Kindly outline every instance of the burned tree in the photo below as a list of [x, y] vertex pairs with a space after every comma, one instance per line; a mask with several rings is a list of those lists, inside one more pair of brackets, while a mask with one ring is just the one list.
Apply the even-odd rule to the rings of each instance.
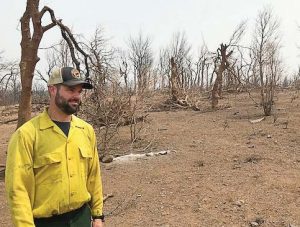
[[190, 58], [191, 45], [189, 44], [187, 39], [185, 33], [182, 33], [178, 32], [173, 35], [172, 41], [169, 47], [169, 59], [173, 58], [177, 68], [178, 80], [179, 86], [182, 91], [178, 93], [183, 93], [184, 91], [187, 87], [187, 73], [186, 75], [187, 69], [188, 61]]
[[260, 83], [261, 97], [261, 104], [263, 108], [264, 114], [267, 116], [271, 115], [275, 89], [277, 83], [282, 71], [281, 62], [279, 56], [280, 44], [279, 35], [278, 37], [279, 24], [278, 20], [273, 16], [271, 9], [266, 8], [258, 14], [256, 21], [256, 25], [254, 33], [253, 50], [254, 56], [256, 60], [256, 64], [254, 67], [254, 71], [257, 71]]
[[153, 62], [153, 54], [151, 48], [151, 43], [149, 38], [148, 37], [144, 38], [142, 34], [140, 33], [137, 38], [130, 38], [129, 41], [129, 58], [133, 66], [134, 74], [134, 81], [135, 91], [136, 91], [141, 94], [147, 87], [152, 66]]
[[220, 44], [220, 46], [217, 50], [215, 61], [218, 65], [215, 70], [216, 76], [216, 77], [212, 90], [212, 108], [214, 109], [217, 107], [219, 98], [222, 96], [223, 76], [224, 72], [230, 67], [230, 61], [229, 59], [233, 53], [233, 48], [236, 47], [242, 36], [244, 34], [246, 22], [242, 22], [237, 28], [232, 35], [228, 43], [229, 44]]
[[120, 50], [119, 51], [119, 62], [118, 64], [120, 77], [122, 77], [124, 78], [125, 88], [128, 89], [129, 89], [129, 83], [128, 79], [129, 69], [129, 61], [128, 57], [124, 51]]
[[[198, 56], [197, 60], [195, 64], [196, 67], [195, 72], [194, 84], [198, 87], [199, 87], [201, 91], [204, 89], [204, 81], [205, 71], [207, 76], [208, 66], [209, 68], [209, 62], [208, 49], [205, 43], [201, 47], [200, 52]], [[206, 80], [208, 81], [208, 77]]]
[[179, 78], [178, 67], [173, 57], [172, 56], [170, 60], [171, 68], [170, 85], [171, 94], [171, 98], [174, 102], [178, 102], [180, 96], [182, 96], [182, 90], [180, 86], [180, 82]]
[[220, 64], [218, 67], [216, 74], [217, 75], [212, 89], [212, 107], [213, 109], [217, 107], [219, 98], [221, 97], [222, 86], [223, 76], [223, 72], [228, 68], [230, 64], [228, 60], [228, 59], [231, 55], [233, 53], [232, 50], [228, 53], [227, 52], [229, 45], [225, 44], [222, 43], [218, 49], [218, 58], [220, 58]]
[[9, 62], [0, 62], [0, 105], [3, 105], [14, 104], [18, 102], [18, 100], [20, 89], [20, 79], [19, 81], [20, 75], [19, 68], [17, 62], [18, 61], [13, 61]]
[[92, 38], [89, 42], [85, 47], [86, 52], [90, 54], [89, 55], [90, 64], [89, 64], [91, 72], [93, 76], [93, 81], [95, 85], [98, 89], [100, 89], [104, 88], [111, 79], [111, 78], [108, 76], [114, 74], [110, 71], [114, 70], [112, 66], [112, 62], [115, 56], [115, 51], [112, 49], [108, 47], [108, 41], [105, 37], [104, 35], [104, 31], [99, 27], [97, 27], [94, 34]]
[[170, 80], [168, 80], [171, 69], [169, 61], [170, 61], [169, 56], [168, 50], [164, 49], [162, 50], [160, 50], [159, 57], [159, 62], [157, 68], [159, 74], [161, 78], [160, 83], [160, 88], [162, 89], [168, 86], [170, 87]]
[[170, 43], [167, 48], [160, 51], [160, 56], [158, 69], [162, 77], [162, 83], [165, 84], [164, 79], [166, 74], [168, 77], [168, 81], [171, 100], [176, 103], [180, 100], [186, 99], [185, 89], [188, 88], [190, 80], [189, 76], [187, 72], [189, 71], [188, 67], [191, 61], [189, 54], [190, 55], [191, 46], [188, 43], [185, 34], [179, 32], [174, 34]]

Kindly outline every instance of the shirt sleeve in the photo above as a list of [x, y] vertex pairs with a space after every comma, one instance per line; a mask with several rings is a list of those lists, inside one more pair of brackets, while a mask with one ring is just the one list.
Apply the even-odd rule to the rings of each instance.
[[20, 130], [17, 130], [13, 135], [9, 143], [7, 157], [5, 176], [5, 183], [6, 191], [8, 198], [8, 202], [12, 216], [12, 219], [15, 227], [34, 227], [33, 215], [32, 210], [32, 203], [34, 196], [34, 180], [32, 155], [32, 151], [33, 145], [29, 139], [25, 139]]
[[93, 156], [91, 162], [90, 168], [87, 181], [87, 188], [89, 192], [91, 195], [90, 207], [91, 207], [92, 216], [99, 216], [103, 214], [103, 199], [102, 184], [101, 179], [100, 166], [98, 154], [96, 138], [94, 130], [92, 130], [92, 139], [91, 139], [93, 150]]

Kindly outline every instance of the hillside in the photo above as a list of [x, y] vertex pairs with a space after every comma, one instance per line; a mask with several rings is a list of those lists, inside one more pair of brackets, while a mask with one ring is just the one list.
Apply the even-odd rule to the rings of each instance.
[[[205, 227], [218, 226], [272, 226], [277, 227], [300, 226], [300, 153], [299, 149], [300, 141], [300, 101], [295, 91], [281, 91], [277, 97], [276, 108], [276, 123], [272, 116], [260, 121], [251, 123], [250, 121], [262, 118], [262, 111], [260, 107], [256, 106], [246, 93], [235, 95], [227, 95], [221, 102], [227, 107], [214, 112], [208, 111], [176, 110], [171, 111], [149, 112], [148, 119], [148, 126], [155, 138], [149, 149], [145, 149], [141, 153], [165, 151], [170, 151], [159, 155], [151, 155], [135, 160], [113, 162], [108, 164], [102, 163], [104, 194], [113, 196], [106, 200], [104, 210], [107, 215], [106, 226], [200, 226]], [[14, 122], [0, 125], [0, 145], [1, 153], [0, 160], [1, 164], [5, 162], [5, 155], [8, 139], [15, 128]], [[2, 202], [0, 208], [0, 226], [11, 226], [10, 218], [4, 193], [4, 182], [1, 178], [0, 187], [0, 197]], [[120, 145], [119, 154], [128, 154]]]

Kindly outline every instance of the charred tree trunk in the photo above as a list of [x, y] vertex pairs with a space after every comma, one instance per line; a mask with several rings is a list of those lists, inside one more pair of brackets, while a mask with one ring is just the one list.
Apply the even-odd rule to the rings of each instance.
[[179, 79], [178, 70], [177, 66], [173, 57], [170, 59], [171, 67], [171, 76], [170, 80], [171, 90], [171, 97], [173, 101], [177, 102], [179, 100], [180, 92]]
[[[21, 19], [21, 29], [22, 33], [21, 48], [22, 49], [21, 54], [20, 68], [22, 89], [19, 104], [18, 118], [18, 122], [17, 127], [19, 127], [28, 120], [30, 119], [31, 115], [31, 98], [32, 82], [35, 68], [36, 64], [39, 60], [37, 54], [39, 45], [44, 33], [43, 28], [41, 24], [41, 18], [40, 13], [38, 9], [39, 5], [39, 0], [28, 0], [27, 2], [26, 9]], [[31, 37], [30, 24], [30, 20], [32, 20], [34, 31]]]
[[[204, 87], [204, 73], [206, 62], [206, 58], [204, 58], [201, 64], [201, 78], [200, 87], [202, 91]], [[199, 84], [198, 85], [199, 87]]]
[[223, 74], [225, 70], [229, 67], [229, 64], [228, 59], [232, 53], [232, 51], [227, 54], [226, 52], [227, 52], [228, 45], [224, 44], [221, 44], [219, 49], [218, 50], [219, 57], [221, 58], [221, 62], [217, 72], [217, 74], [215, 82], [213, 86], [212, 93], [212, 108], [214, 109], [217, 107], [219, 98], [221, 97], [222, 93], [222, 86]]
[[221, 64], [218, 69], [216, 78], [215, 82], [213, 86], [212, 93], [212, 108], [215, 109], [217, 107], [219, 98], [220, 97], [219, 94], [220, 87], [222, 83], [222, 75], [225, 69], [225, 66], [222, 61]]

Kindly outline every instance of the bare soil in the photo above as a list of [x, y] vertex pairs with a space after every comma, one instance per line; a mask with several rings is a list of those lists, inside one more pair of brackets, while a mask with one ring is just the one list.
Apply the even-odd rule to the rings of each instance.
[[[105, 202], [106, 226], [196, 226], [211, 227], [228, 226], [232, 227], [253, 226], [271, 226], [277, 227], [300, 226], [300, 122], [300, 100], [296, 91], [281, 91], [278, 95], [276, 102], [276, 123], [273, 116], [267, 117], [260, 122], [254, 124], [249, 121], [263, 117], [261, 108], [252, 101], [246, 93], [235, 95], [226, 95], [220, 105], [227, 107], [213, 112], [207, 111], [178, 110], [155, 112], [149, 112], [149, 129], [155, 137], [155, 141], [151, 145], [151, 151], [167, 150], [172, 151], [165, 155], [151, 156], [133, 161], [102, 164], [102, 171], [104, 194], [114, 195]], [[6, 124], [0, 124], [0, 164], [5, 164], [7, 141], [17, 125], [13, 122]], [[3, 178], [0, 183], [0, 226], [12, 226], [4, 192]], [[120, 143], [119, 154], [127, 154]]]

